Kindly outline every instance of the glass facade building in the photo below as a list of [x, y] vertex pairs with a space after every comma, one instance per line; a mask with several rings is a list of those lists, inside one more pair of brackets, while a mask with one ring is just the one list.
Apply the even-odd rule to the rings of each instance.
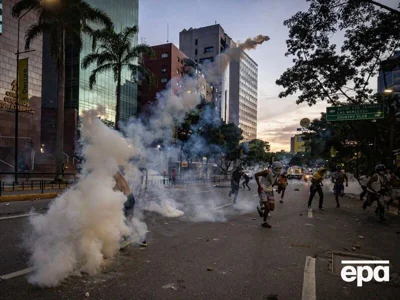
[[[65, 109], [76, 109], [81, 116], [82, 111], [95, 108], [99, 105], [105, 106], [107, 115], [104, 118], [114, 122], [116, 113], [116, 84], [113, 73], [110, 71], [97, 75], [96, 83], [91, 90], [89, 86], [89, 79], [91, 72], [95, 67], [95, 64], [85, 70], [81, 66], [82, 59], [88, 54], [92, 52], [91, 38], [87, 36], [83, 36], [83, 46], [80, 50], [70, 39], [66, 38], [66, 60], [65, 83]], [[138, 25], [138, 4], [139, 0], [86, 0], [89, 4], [106, 12], [114, 23], [117, 32], [128, 26]], [[51, 57], [49, 49], [49, 39], [45, 36], [43, 48], [44, 52], [43, 63], [43, 68], [45, 71], [43, 77], [43, 107], [50, 108], [55, 108], [57, 105], [57, 89], [55, 88], [57, 75], [55, 62]], [[122, 74], [121, 91], [121, 119], [125, 120], [137, 113], [137, 85], [131, 76], [130, 72], [125, 69]], [[137, 34], [132, 41], [132, 46], [136, 46], [138, 42]]]
[[[391, 89], [395, 90], [393, 91], [399, 94], [400, 90], [400, 68], [398, 67], [393, 70], [394, 71], [388, 72], [384, 72], [380, 70], [378, 78], [378, 93], [382, 93], [384, 92], [386, 88]], [[400, 57], [400, 51], [396, 51], [393, 56], [388, 59], [395, 59]], [[386, 82], [386, 87], [385, 86], [385, 80]]]
[[[95, 67], [94, 65], [85, 70], [81, 68], [80, 63], [83, 57], [92, 52], [91, 41], [89, 37], [85, 36], [82, 50], [76, 49], [71, 44], [67, 53], [66, 89], [65, 107], [78, 109], [79, 115], [85, 110], [95, 108], [100, 104], [106, 108], [107, 116], [104, 117], [114, 122], [116, 111], [116, 84], [113, 73], [111, 71], [99, 75], [92, 90], [89, 87], [89, 79], [91, 72]], [[89, 4], [105, 11], [114, 23], [115, 29], [118, 31], [128, 26], [138, 25], [138, 4], [139, 0], [87, 0]], [[137, 85], [132, 78], [128, 70], [124, 69], [122, 74], [121, 91], [121, 119], [125, 120], [136, 114], [137, 108]], [[133, 47], [138, 44], [137, 34], [132, 43]], [[75, 58], [79, 55], [79, 59]]]
[[[15, 124], [15, 87], [17, 61], [16, 60], [18, 28], [18, 18], [12, 17], [12, 8], [19, 0], [0, 0], [0, 171], [4, 171], [9, 172], [14, 170]], [[27, 113], [20, 110], [18, 122], [19, 126], [19, 165], [26, 163], [32, 169], [35, 159], [31, 159], [30, 154], [26, 155], [33, 149], [37, 154], [40, 150], [41, 120], [42, 65], [42, 39], [39, 35], [38, 39], [33, 40], [30, 47], [32, 52], [20, 54], [20, 59], [28, 59], [28, 104], [34, 113]], [[21, 19], [20, 26], [20, 31], [19, 48], [21, 52], [25, 50], [25, 33], [31, 25], [37, 21], [37, 15], [32, 11], [27, 14]], [[9, 109], [8, 105], [11, 101], [13, 108]]]

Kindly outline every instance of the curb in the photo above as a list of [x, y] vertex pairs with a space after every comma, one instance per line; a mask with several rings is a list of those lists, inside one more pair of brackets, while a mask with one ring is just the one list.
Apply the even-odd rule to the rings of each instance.
[[60, 194], [56, 193], [46, 193], [42, 194], [33, 194], [13, 195], [6, 195], [0, 196], [0, 203], [3, 202], [12, 202], [25, 201], [34, 200], [51, 199], [55, 198]]

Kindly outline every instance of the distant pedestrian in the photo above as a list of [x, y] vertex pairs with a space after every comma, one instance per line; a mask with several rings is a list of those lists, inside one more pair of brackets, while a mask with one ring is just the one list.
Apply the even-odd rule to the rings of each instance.
[[323, 205], [323, 199], [324, 197], [322, 189], [323, 184], [322, 182], [325, 176], [324, 177], [326, 170], [323, 166], [322, 168], [318, 169], [313, 175], [311, 180], [310, 193], [308, 204], [308, 209], [312, 209], [312, 201], [316, 193], [318, 193], [319, 197], [319, 210], [324, 210]]
[[370, 178], [370, 176], [366, 175], [362, 175], [361, 177], [360, 175], [359, 182], [361, 187], [363, 191], [362, 192], [360, 195], [360, 201], [363, 201], [364, 198], [367, 193], [367, 184]]
[[334, 179], [334, 192], [336, 203], [336, 208], [340, 208], [339, 197], [339, 196], [342, 197], [344, 196], [344, 182], [346, 182], [346, 187], [348, 187], [348, 178], [341, 166], [337, 166], [337, 173]]
[[249, 191], [251, 190], [248, 184], [249, 182], [252, 178], [253, 177], [249, 177], [245, 172], [243, 175], [244, 182], [242, 183], [243, 187], [244, 190], [246, 185]]
[[286, 188], [288, 184], [286, 171], [278, 177], [277, 182], [277, 193], [281, 195], [280, 203], [283, 203], [283, 200]]
[[172, 185], [175, 185], [176, 183], [176, 170], [174, 167], [171, 172], [171, 181]]
[[234, 195], [234, 199], [233, 201], [234, 205], [237, 201], [237, 200], [240, 184], [240, 180], [243, 174], [242, 172], [242, 168], [238, 166], [232, 174], [231, 179], [231, 189], [229, 193], [229, 196], [230, 198], [233, 193]]

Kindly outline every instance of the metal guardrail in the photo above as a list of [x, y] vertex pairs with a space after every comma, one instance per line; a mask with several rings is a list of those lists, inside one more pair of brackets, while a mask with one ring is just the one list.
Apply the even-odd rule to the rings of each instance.
[[[55, 176], [57, 173], [39, 173], [21, 172], [17, 174], [22, 176], [26, 180], [21, 181], [17, 184], [12, 181], [8, 181], [0, 179], [0, 196], [5, 193], [12, 193], [18, 191], [35, 191], [43, 193], [47, 190], [60, 190], [68, 188], [76, 183], [75, 173], [64, 173], [64, 177], [73, 176], [73, 179], [65, 180], [57, 182], [48, 178], [43, 178], [46, 176]], [[174, 183], [171, 178], [166, 176], [165, 177], [157, 175], [147, 175], [147, 171], [142, 179], [142, 187], [146, 191], [149, 187], [166, 186], [200, 184], [205, 184], [209, 183], [214, 184], [220, 184], [229, 180], [224, 177], [213, 176], [211, 177], [194, 177], [176, 178]], [[16, 173], [10, 172], [0, 172], [0, 176], [5, 175], [14, 176]]]
[[[76, 173], [63, 173], [64, 180], [57, 182], [49, 178], [55, 178], [56, 173], [49, 173], [27, 172], [0, 172], [0, 196], [5, 193], [9, 192], [22, 191], [40, 191], [42, 194], [46, 190], [64, 189], [69, 187], [76, 182], [75, 177]], [[15, 174], [20, 178], [24, 179], [17, 184], [13, 181], [8, 181], [3, 179], [4, 175], [14, 178]]]

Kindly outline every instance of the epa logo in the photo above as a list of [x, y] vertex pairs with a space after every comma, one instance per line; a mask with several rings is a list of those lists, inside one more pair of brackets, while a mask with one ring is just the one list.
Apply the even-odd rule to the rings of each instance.
[[389, 261], [367, 260], [342, 260], [341, 262], [344, 266], [341, 271], [341, 277], [344, 281], [349, 282], [357, 281], [357, 287], [362, 287], [363, 282], [369, 282], [373, 280], [377, 282], [389, 282]]

